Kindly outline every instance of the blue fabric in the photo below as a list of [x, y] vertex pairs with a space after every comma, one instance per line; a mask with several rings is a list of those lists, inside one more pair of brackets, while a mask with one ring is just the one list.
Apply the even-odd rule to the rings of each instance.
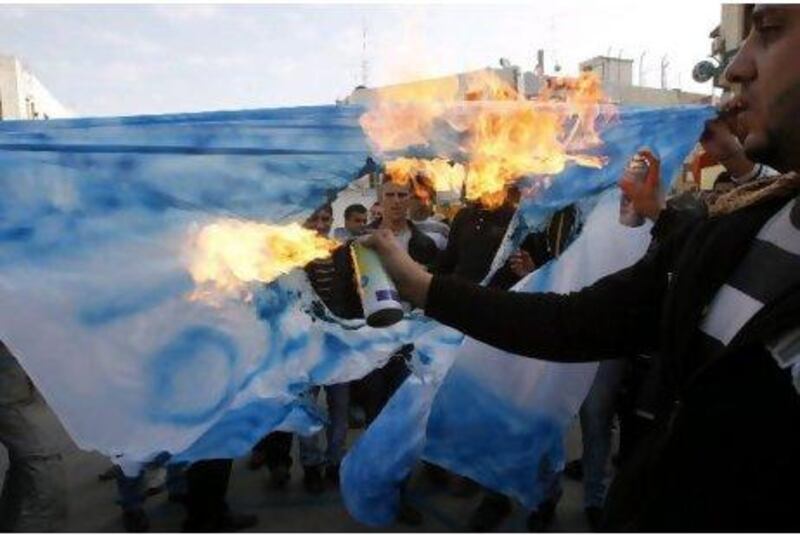
[[[391, 521], [399, 483], [421, 455], [532, 505], [541, 489], [533, 474], [544, 454], [558, 465], [562, 432], [590, 385], [594, 365], [565, 367], [518, 359], [484, 346], [416, 314], [388, 329], [313, 315], [313, 293], [303, 272], [298, 269], [266, 286], [252, 284], [253, 300], [229, 300], [213, 305], [186, 298], [194, 288], [184, 257], [188, 237], [197, 227], [228, 217], [276, 223], [300, 220], [325, 199], [355, 178], [370, 152], [358, 122], [361, 109], [331, 106], [234, 112], [37, 122], [0, 122], [0, 300], [0, 337], [14, 352], [80, 447], [105, 452], [134, 474], [138, 465], [169, 451], [174, 462], [244, 455], [268, 430], [288, 430], [310, 435], [325, 420], [302, 396], [312, 385], [344, 383], [381, 366], [398, 347], [413, 340], [412, 375], [342, 464], [342, 487], [348, 508], [358, 519], [375, 525]], [[605, 170], [568, 167], [541, 196], [522, 205], [514, 234], [498, 255], [498, 263], [524, 231], [540, 227], [555, 209], [578, 201], [585, 229], [559, 261], [536, 272], [517, 288], [523, 291], [570, 291], [635, 261], [646, 246], [646, 230], [625, 232], [616, 222], [615, 182], [625, 161], [644, 144], [661, 155], [667, 184], [696, 140], [710, 108], [622, 110], [618, 119], [604, 126], [605, 145], [597, 151], [611, 157]], [[498, 363], [486, 374], [487, 362]]]
[[304, 274], [299, 270], [266, 287], [253, 287], [253, 302], [229, 301], [216, 308], [186, 299], [193, 287], [183, 256], [189, 233], [200, 226], [227, 217], [275, 223], [299, 220], [352, 180], [367, 158], [367, 145], [357, 121], [362, 109], [329, 106], [270, 110], [137, 117], [0, 123], [0, 276], [0, 291], [4, 304], [0, 317], [0, 338], [6, 341], [80, 446], [112, 454], [122, 466], [144, 462], [167, 450], [178, 460], [241, 455], [267, 431], [278, 427], [309, 433], [318, 428], [322, 418], [300, 396], [310, 385], [345, 381], [369, 372], [410, 336], [412, 321], [382, 331], [318, 321], [307, 313], [311, 292]]
[[[427, 353], [437, 355], [426, 368], [419, 367], [416, 375], [403, 384], [385, 410], [344, 459], [342, 471], [342, 488], [348, 510], [358, 519], [373, 526], [387, 525], [395, 518], [401, 480], [421, 458], [471, 478], [489, 488], [515, 498], [527, 508], [534, 509], [552, 493], [552, 473], [564, 466], [563, 436], [590, 387], [597, 364], [560, 364], [516, 357], [466, 338], [452, 353], [435, 346], [436, 332], [429, 332]], [[518, 283], [514, 291], [570, 293], [639, 260], [650, 241], [649, 226], [629, 230], [618, 223], [619, 191], [615, 186], [627, 161], [640, 148], [649, 147], [662, 160], [662, 185], [667, 189], [696, 143], [705, 121], [714, 113], [706, 106], [663, 109], [622, 109], [616, 121], [607, 124], [601, 134], [605, 142], [600, 152], [610, 157], [607, 167], [598, 170], [570, 166], [555, 179], [551, 187], [535, 198], [523, 200], [515, 225], [495, 258], [494, 267], [499, 267], [528, 232], [541, 228], [556, 210], [575, 203], [584, 224], [582, 232], [560, 258], [546, 265]]]

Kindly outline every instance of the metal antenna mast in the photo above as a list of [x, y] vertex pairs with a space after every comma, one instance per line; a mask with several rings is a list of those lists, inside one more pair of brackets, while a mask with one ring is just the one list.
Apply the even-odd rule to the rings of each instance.
[[640, 57], [639, 66], [638, 78], [639, 78], [638, 82], [639, 86], [644, 86], [644, 59], [647, 53], [647, 51], [646, 50], [641, 53]]
[[362, 19], [362, 50], [361, 73], [361, 83], [364, 87], [368, 87], [369, 69], [369, 65], [367, 57], [367, 27], [365, 19]]

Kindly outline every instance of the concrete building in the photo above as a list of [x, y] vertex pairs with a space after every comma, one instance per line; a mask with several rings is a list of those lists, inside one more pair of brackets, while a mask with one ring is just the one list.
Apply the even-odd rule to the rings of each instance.
[[0, 120], [7, 120], [14, 119], [29, 120], [72, 117], [74, 113], [58, 101], [36, 77], [14, 56], [0, 55]]
[[633, 60], [620, 57], [598, 56], [581, 62], [579, 66], [581, 71], [591, 71], [598, 75], [604, 86], [611, 87], [624, 87], [633, 85]]
[[[481, 73], [492, 72], [515, 89], [521, 98], [528, 99], [534, 98], [547, 80], [554, 77], [544, 74], [540, 57], [540, 65], [533, 71], [526, 71], [503, 60], [502, 68], [491, 68], [455, 74], [451, 76], [416, 81], [375, 88], [358, 87], [347, 97], [338, 103], [344, 104], [369, 105], [375, 101], [379, 92], [385, 98], [401, 100], [403, 95], [436, 95], [438, 91], [448, 95], [455, 94], [457, 99], [467, 99], [472, 80]], [[711, 95], [686, 92], [679, 89], [663, 89], [633, 85], [633, 59], [597, 56], [580, 63], [580, 70], [591, 70], [600, 76], [605, 94], [616, 104], [661, 106], [673, 106], [677, 105], [710, 102]]]
[[602, 83], [604, 92], [614, 103], [632, 105], [655, 106], [671, 106], [702, 103], [710, 102], [711, 96], [703, 94], [687, 92], [677, 88], [671, 89], [633, 85], [633, 60], [620, 57], [597, 56], [580, 63], [580, 71], [592, 71], [598, 75]]

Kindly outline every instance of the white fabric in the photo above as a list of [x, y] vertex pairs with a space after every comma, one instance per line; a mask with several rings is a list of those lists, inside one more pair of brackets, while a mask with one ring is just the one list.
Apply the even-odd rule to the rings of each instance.
[[725, 283], [719, 291], [710, 305], [709, 312], [701, 326], [702, 331], [727, 346], [743, 326], [762, 308], [763, 304], [737, 289]]

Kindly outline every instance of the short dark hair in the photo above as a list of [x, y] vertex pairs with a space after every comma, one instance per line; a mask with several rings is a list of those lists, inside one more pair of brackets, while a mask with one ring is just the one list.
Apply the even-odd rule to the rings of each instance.
[[354, 214], [367, 214], [368, 210], [364, 205], [356, 203], [351, 205], [347, 206], [344, 212], [344, 219], [346, 220], [350, 218]]

